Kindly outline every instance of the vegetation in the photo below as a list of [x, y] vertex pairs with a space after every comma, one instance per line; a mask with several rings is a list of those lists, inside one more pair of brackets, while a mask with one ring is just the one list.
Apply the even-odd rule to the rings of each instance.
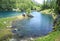
[[41, 10], [48, 9], [55, 9], [56, 7], [56, 0], [49, 0], [45, 1], [45, 0], [44, 1], [41, 8], [43, 9]]
[[58, 15], [55, 21], [55, 26], [56, 30], [59, 30], [60, 32], [60, 2], [59, 4], [60, 0], [57, 0], [57, 8], [56, 6], [57, 15]]
[[24, 0], [26, 1], [22, 0], [17, 0], [19, 1], [15, 0], [1, 0], [0, 3], [0, 10], [3, 11], [3, 10], [8, 11], [8, 10], [11, 11], [17, 9], [15, 10], [24, 11], [24, 13], [27, 9], [32, 10], [34, 9], [35, 10], [37, 6], [34, 2], [31, 1], [33, 0]]
[[[60, 31], [55, 31], [57, 32], [53, 32], [48, 35], [44, 37], [41, 37], [34, 40], [36, 41], [56, 41], [60, 40], [59, 37], [60, 39], [59, 35], [60, 37]], [[58, 38], [58, 39], [57, 40], [57, 38]]]
[[0, 29], [3, 29], [8, 27], [6, 26], [11, 26], [12, 19], [13, 20], [16, 18], [0, 18]]
[[10, 30], [12, 29], [10, 29], [11, 27], [11, 22], [17, 18], [15, 18], [9, 17], [11, 18], [7, 17], [9, 18], [0, 18], [0, 41], [8, 41], [8, 39], [12, 37], [12, 34]]
[[0, 41], [8, 41], [12, 36], [12, 34], [10, 30], [6, 29], [2, 29], [1, 31], [0, 29]]

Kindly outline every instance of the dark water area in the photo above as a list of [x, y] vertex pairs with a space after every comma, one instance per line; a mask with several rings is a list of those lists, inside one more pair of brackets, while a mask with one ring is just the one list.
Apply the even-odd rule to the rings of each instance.
[[31, 12], [31, 13], [34, 17], [33, 18], [29, 18], [21, 20], [17, 20], [17, 21], [12, 23], [12, 28], [13, 26], [12, 32], [16, 35], [23, 38], [24, 37], [38, 37], [47, 35], [48, 33], [52, 31], [53, 23], [53, 19], [51, 15], [42, 14], [39, 12]]

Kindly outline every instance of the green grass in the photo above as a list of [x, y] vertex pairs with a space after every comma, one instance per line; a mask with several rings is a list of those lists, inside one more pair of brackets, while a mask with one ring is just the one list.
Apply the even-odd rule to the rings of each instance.
[[7, 39], [10, 37], [11, 37], [12, 34], [10, 30], [12, 30], [8, 27], [7, 29], [7, 26], [11, 26], [11, 22], [17, 18], [14, 17], [9, 17], [5, 18], [0, 18], [0, 41], [4, 41], [2, 40]]
[[12, 37], [12, 35], [11, 31], [7, 29], [2, 29], [4, 30], [0, 31], [0, 41], [3, 41], [8, 39]]
[[59, 35], [60, 37], [60, 31], [57, 31], [53, 32], [46, 36], [35, 39], [35, 41], [56, 41], [57, 37], [59, 37], [60, 39]]
[[[11, 25], [11, 23], [15, 18], [10, 17], [12, 18], [9, 17], [7, 18], [0, 18], [0, 29], [6, 28], [6, 27]], [[6, 22], [6, 23], [5, 24], [5, 22]]]

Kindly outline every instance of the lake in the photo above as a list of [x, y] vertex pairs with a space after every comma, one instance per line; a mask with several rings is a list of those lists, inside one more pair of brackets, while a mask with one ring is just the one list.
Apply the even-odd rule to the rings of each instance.
[[[19, 37], [21, 38], [28, 37], [39, 37], [44, 36], [51, 32], [52, 31], [53, 23], [53, 19], [51, 15], [43, 14], [42, 14], [39, 12], [34, 11], [30, 13], [34, 16], [33, 18], [29, 18], [21, 20], [17, 20], [17, 21], [12, 23], [12, 28], [13, 26], [12, 33], [13, 33]], [[15, 15], [17, 13], [13, 14], [15, 13], [12, 14]], [[11, 12], [10, 11], [10, 13], [11, 13]], [[19, 13], [18, 12], [18, 14], [19, 14]]]

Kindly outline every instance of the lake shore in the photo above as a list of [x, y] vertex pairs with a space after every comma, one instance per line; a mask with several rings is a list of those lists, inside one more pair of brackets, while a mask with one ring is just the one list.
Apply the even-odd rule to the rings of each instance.
[[[0, 18], [0, 40], [3, 41], [3, 38], [8, 40], [11, 36], [12, 38], [11, 26], [12, 28], [12, 22], [17, 20], [21, 20], [25, 18], [29, 18], [27, 16], [25, 17], [21, 15], [17, 16], [9, 17], [4, 18]], [[3, 37], [8, 36], [5, 38]], [[6, 32], [7, 32], [7, 33], [6, 34]]]
[[55, 12], [53, 12], [55, 11], [50, 9], [47, 9], [40, 11], [42, 14], [47, 14], [52, 15], [53, 19], [56, 19], [57, 16]]

